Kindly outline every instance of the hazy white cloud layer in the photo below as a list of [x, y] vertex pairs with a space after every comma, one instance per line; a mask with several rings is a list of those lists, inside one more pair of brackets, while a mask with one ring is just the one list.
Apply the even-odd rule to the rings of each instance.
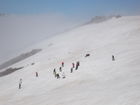
[[0, 16], [0, 63], [1, 63], [17, 55], [19, 51], [29, 46], [42, 40], [44, 40], [43, 39], [64, 31], [80, 24], [84, 20], [78, 20], [77, 22], [77, 19], [66, 17], [62, 15], [54, 14], [51, 14], [47, 15], [14, 15]]

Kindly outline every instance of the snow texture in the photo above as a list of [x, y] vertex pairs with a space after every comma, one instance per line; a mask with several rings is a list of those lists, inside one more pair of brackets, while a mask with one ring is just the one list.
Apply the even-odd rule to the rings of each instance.
[[[140, 105], [140, 40], [140, 16], [125, 16], [118, 18], [113, 18], [107, 21], [101, 22], [97, 24], [91, 24], [85, 25], [68, 32], [63, 33], [46, 40], [43, 42], [28, 48], [25, 50], [34, 49], [42, 49], [42, 51], [16, 64], [12, 65], [12, 68], [25, 67], [8, 75], [0, 77], [0, 105]], [[73, 73], [70, 73], [72, 63], [76, 63], [78, 60], [80, 63], [78, 70], [73, 69]], [[56, 72], [60, 74], [60, 78], [58, 79], [55, 78], [53, 73], [54, 67], [56, 70]], [[18, 89], [19, 81], [21, 77], [23, 79], [21, 89]], [[61, 67], [61, 62], [64, 62], [64, 67], [62, 67], [62, 72], [59, 71], [59, 67]], [[115, 58], [115, 61], [112, 61], [112, 54]], [[37, 71], [38, 73], [38, 77], [34, 76]], [[90, 54], [91, 56], [85, 57], [86, 54]], [[61, 78], [63, 74], [67, 78]]]

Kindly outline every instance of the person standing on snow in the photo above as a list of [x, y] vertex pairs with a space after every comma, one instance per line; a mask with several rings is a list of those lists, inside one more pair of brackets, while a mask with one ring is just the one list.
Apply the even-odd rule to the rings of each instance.
[[80, 65], [80, 63], [81, 62], [77, 61], [75, 70], [77, 70]]
[[55, 70], [54, 68], [53, 73], [56, 78], [56, 69]]
[[71, 74], [73, 71], [73, 66], [71, 69]]
[[62, 72], [62, 67], [59, 67], [59, 71]]
[[36, 77], [38, 77], [38, 72], [36, 72]]
[[56, 77], [58, 80], [60, 77], [60, 76], [57, 72]]
[[64, 62], [62, 62], [62, 67], [64, 67]]
[[75, 64], [73, 62], [72, 64], [72, 68], [75, 68]]
[[112, 61], [115, 61], [115, 58], [113, 54], [112, 57]]
[[19, 89], [21, 89], [22, 81], [22, 79], [20, 77], [19, 84]]

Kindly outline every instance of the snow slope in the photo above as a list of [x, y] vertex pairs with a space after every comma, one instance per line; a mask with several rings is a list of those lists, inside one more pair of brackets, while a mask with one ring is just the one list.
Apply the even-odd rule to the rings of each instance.
[[[9, 75], [0, 78], [0, 105], [140, 105], [140, 64], [140, 35], [139, 37], [140, 29], [140, 16], [126, 16], [119, 18], [113, 18], [107, 21], [101, 23], [95, 24], [89, 24], [75, 29], [69, 32], [66, 32], [49, 39], [41, 43], [28, 48], [25, 50], [38, 49], [42, 49], [42, 51], [35, 55], [27, 59], [12, 66], [13, 67], [20, 67], [24, 66], [24, 68]], [[62, 61], [64, 61], [65, 65], [62, 69], [66, 76], [64, 80], [60, 74], [61, 78], [59, 79], [54, 78], [53, 69], [56, 67], [57, 73]], [[74, 70], [74, 72], [70, 74], [70, 69], [73, 61], [75, 63], [76, 61], [80, 61], [80, 65], [78, 70]], [[18, 90], [18, 83], [20, 78], [23, 78], [22, 88]], [[39, 78], [35, 77], [36, 70], [39, 74]], [[112, 61], [111, 55], [114, 55], [116, 60]], [[92, 54], [86, 58], [84, 57], [87, 53]], [[31, 63], [36, 63], [32, 66]]]

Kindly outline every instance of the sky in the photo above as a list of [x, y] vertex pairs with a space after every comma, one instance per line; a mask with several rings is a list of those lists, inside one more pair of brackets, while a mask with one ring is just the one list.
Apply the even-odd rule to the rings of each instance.
[[51, 13], [55, 13], [64, 14], [70, 16], [82, 16], [89, 15], [87, 16], [101, 15], [115, 13], [120, 13], [126, 15], [138, 14], [140, 11], [140, 1], [138, 0], [0, 0], [0, 12], [3, 13], [20, 14], [42, 14], [47, 13], [45, 14]]
[[118, 14], [123, 15], [139, 15], [140, 13], [140, 0], [0, 0], [0, 13], [2, 14], [6, 14], [6, 16], [0, 16], [0, 63], [5, 61], [12, 57], [17, 55], [17, 52], [25, 48], [46, 38], [53, 35], [64, 31], [68, 29], [76, 26], [90, 20], [91, 18], [95, 16], [110, 15], [114, 15]]

